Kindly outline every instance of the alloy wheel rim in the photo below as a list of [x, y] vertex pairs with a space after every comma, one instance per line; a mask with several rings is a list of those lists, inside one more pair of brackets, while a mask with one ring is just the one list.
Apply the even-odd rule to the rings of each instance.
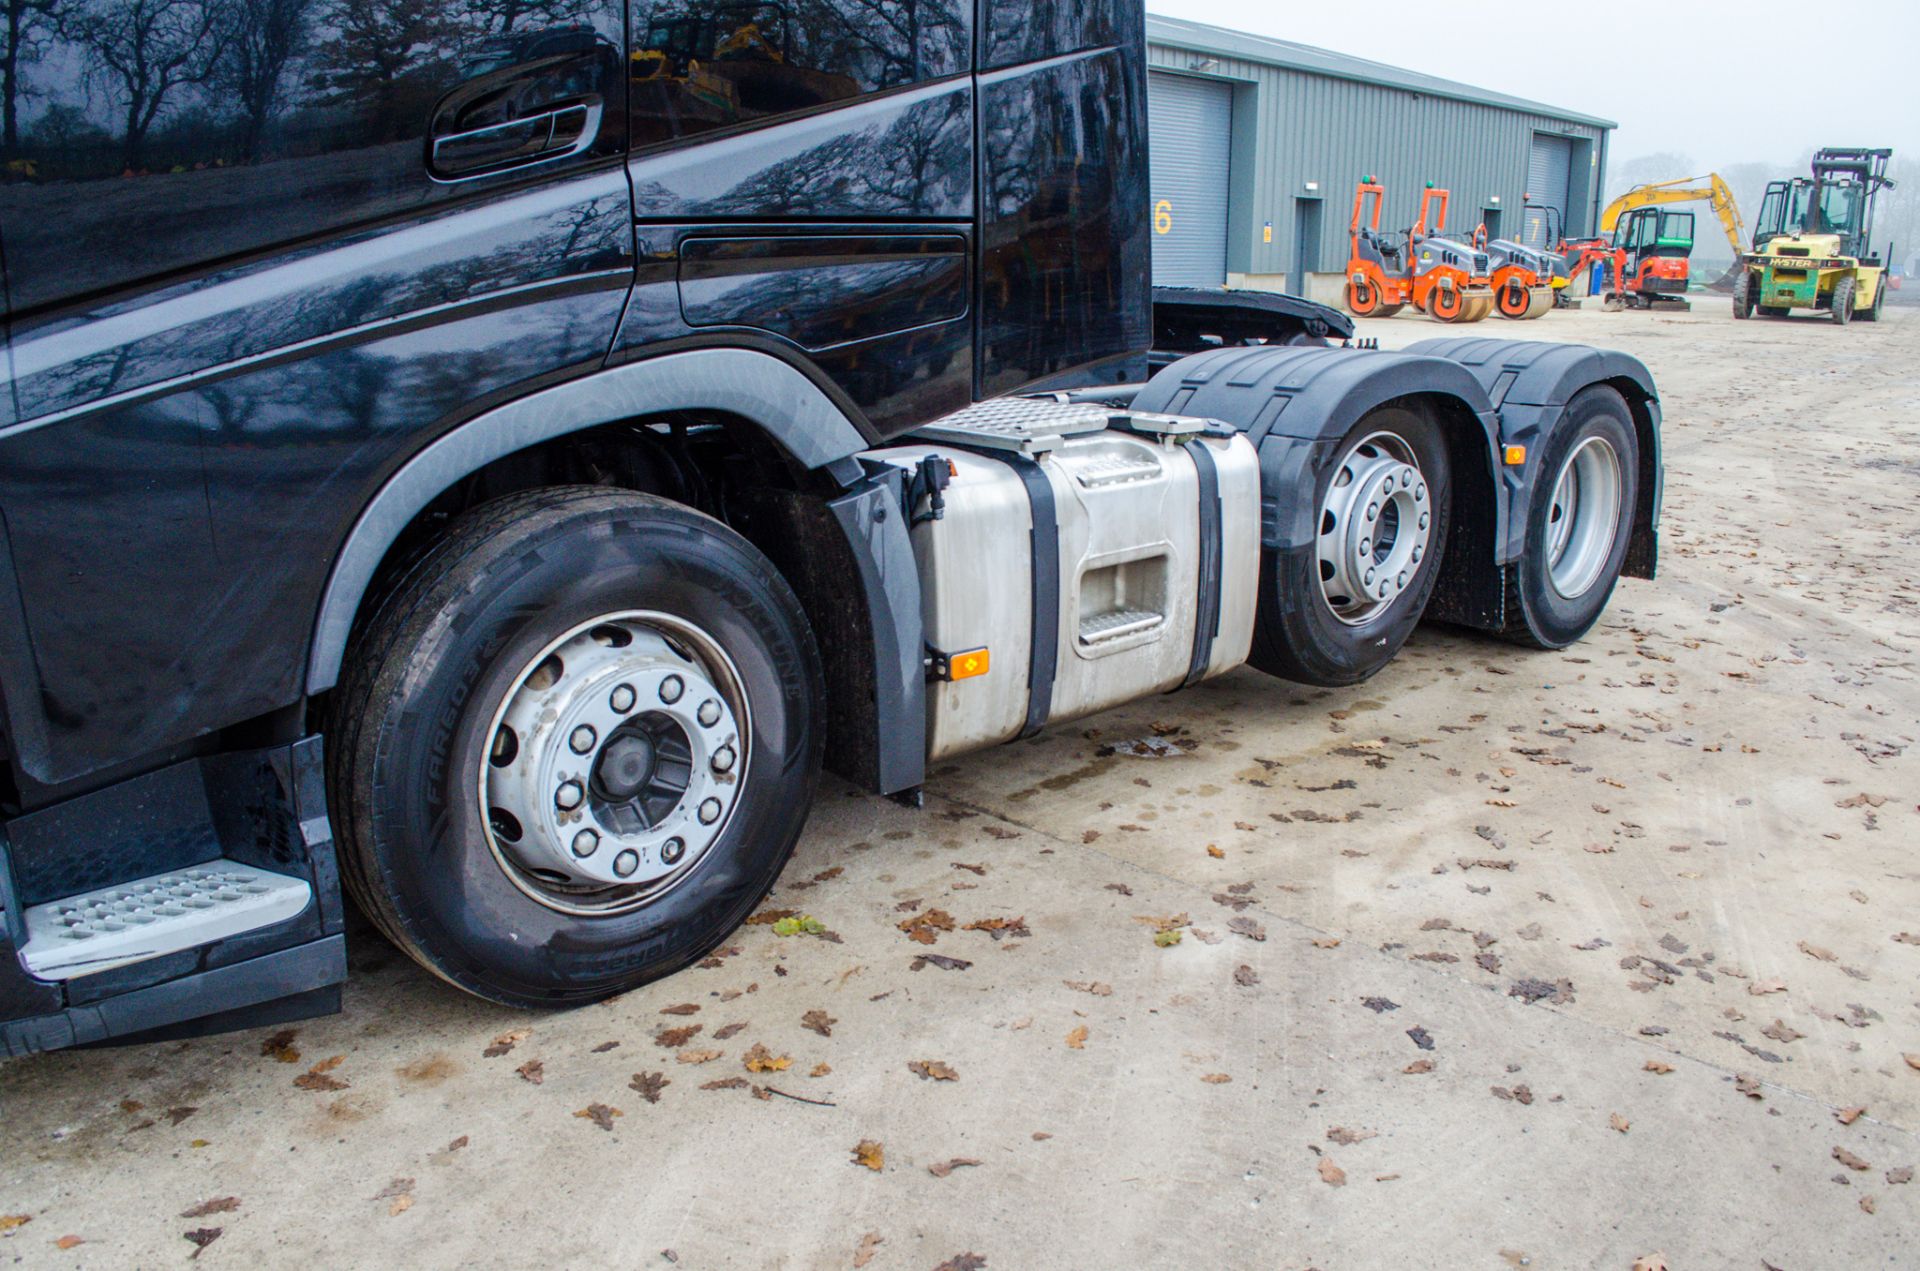
[[1382, 431], [1368, 435], [1350, 449], [1336, 468], [1320, 509], [1317, 562], [1322, 598], [1335, 617], [1347, 625], [1362, 625], [1389, 607], [1412, 585], [1430, 547], [1431, 505], [1429, 488], [1410, 444], [1396, 433]]
[[1586, 594], [1598, 581], [1611, 554], [1618, 525], [1622, 496], [1621, 468], [1617, 453], [1606, 438], [1589, 437], [1567, 458], [1555, 482], [1548, 511], [1548, 574], [1555, 592], [1572, 600]]
[[488, 846], [503, 871], [522, 892], [548, 908], [572, 915], [606, 916], [630, 912], [658, 899], [697, 870], [735, 814], [752, 759], [750, 710], [738, 669], [713, 637], [683, 618], [649, 611], [622, 611], [584, 622], [550, 643], [517, 672], [492, 719], [476, 786]]

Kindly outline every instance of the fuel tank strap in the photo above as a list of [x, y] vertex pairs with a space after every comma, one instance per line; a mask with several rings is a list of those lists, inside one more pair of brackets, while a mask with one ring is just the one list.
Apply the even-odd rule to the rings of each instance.
[[1054, 492], [1049, 478], [1038, 461], [1017, 452], [981, 450], [977, 452], [1005, 463], [1019, 475], [1026, 490], [1031, 511], [1031, 583], [1033, 603], [1029, 671], [1029, 694], [1026, 721], [1019, 735], [1023, 739], [1036, 735], [1045, 725], [1051, 713], [1053, 690], [1057, 672], [1060, 605], [1059, 527]]
[[1219, 631], [1222, 598], [1221, 581], [1223, 554], [1223, 533], [1218, 471], [1212, 451], [1203, 441], [1187, 441], [1183, 447], [1193, 460], [1198, 480], [1199, 553], [1195, 633], [1189, 669], [1180, 687], [1190, 687], [1203, 678], [1212, 658], [1213, 645]]

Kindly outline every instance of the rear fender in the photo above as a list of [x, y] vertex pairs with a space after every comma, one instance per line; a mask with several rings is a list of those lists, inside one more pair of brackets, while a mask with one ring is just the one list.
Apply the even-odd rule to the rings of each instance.
[[1663, 497], [1660, 427], [1662, 416], [1658, 392], [1646, 365], [1628, 354], [1571, 344], [1475, 338], [1443, 338], [1423, 341], [1409, 347], [1408, 353], [1449, 360], [1470, 372], [1497, 413], [1499, 446], [1525, 446], [1529, 460], [1520, 466], [1498, 465], [1508, 512], [1496, 557], [1503, 565], [1519, 558], [1523, 547], [1528, 513], [1541, 485], [1552, 477], [1536, 470], [1571, 399], [1588, 386], [1603, 384], [1618, 390], [1627, 401], [1634, 420], [1640, 450], [1638, 491], [1632, 534], [1622, 572], [1632, 577], [1653, 578], [1657, 567], [1659, 519]]

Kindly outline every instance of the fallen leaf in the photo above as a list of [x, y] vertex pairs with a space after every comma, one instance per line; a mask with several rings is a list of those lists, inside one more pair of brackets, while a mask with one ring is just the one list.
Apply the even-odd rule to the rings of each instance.
[[[671, 1084], [670, 1080], [661, 1072], [633, 1073], [629, 1083], [629, 1088], [639, 1093], [650, 1104], [657, 1104], [661, 1093], [666, 1085]], [[621, 1115], [616, 1111], [615, 1115]]]
[[832, 1037], [832, 1024], [839, 1022], [823, 1010], [813, 1009], [803, 1014], [801, 1023], [803, 1027], [823, 1037]]
[[1066, 987], [1100, 997], [1110, 996], [1113, 990], [1111, 985], [1101, 982], [1089, 982], [1063, 981]]
[[83, 1237], [72, 1234], [68, 1234], [60, 1237], [54, 1242], [57, 1248], [64, 1251], [72, 1249], [86, 1243]]
[[897, 924], [898, 929], [906, 933], [909, 939], [925, 945], [935, 945], [939, 933], [954, 931], [955, 919], [944, 910], [930, 909], [903, 920]]
[[1644, 1063], [1643, 1070], [1657, 1074], [1664, 1075], [1674, 1071], [1673, 1066], [1662, 1061], [1649, 1059]]
[[982, 1161], [972, 1158], [952, 1158], [946, 1161], [928, 1165], [929, 1173], [938, 1178], [947, 1178], [956, 1168], [973, 1167], [981, 1165]]
[[1341, 943], [1341, 939], [1337, 937], [1315, 937], [1312, 942], [1315, 947], [1323, 949], [1330, 949], [1338, 947]]
[[955, 971], [964, 971], [973, 965], [971, 961], [937, 954], [923, 954], [915, 957], [909, 968], [910, 970], [917, 971], [930, 964], [940, 969]]
[[1837, 1145], [1832, 1148], [1833, 1159], [1850, 1169], [1857, 1171], [1865, 1171], [1871, 1168], [1870, 1164], [1866, 1161], [1843, 1147]]
[[751, 1084], [745, 1078], [734, 1076], [710, 1081], [702, 1084], [700, 1089], [705, 1090], [738, 1089], [745, 1088]]
[[690, 1003], [683, 1003], [662, 1008], [659, 1013], [667, 1015], [688, 1016], [698, 1013], [701, 1008], [698, 1004]]
[[1876, 1213], [1877, 1205], [1875, 1197], [1871, 1195], [1864, 1195], [1859, 1198], [1858, 1205], [1862, 1211], [1870, 1215]]
[[1611, 1114], [1609, 1118], [1609, 1125], [1617, 1132], [1623, 1134], [1627, 1133], [1630, 1127], [1630, 1123], [1627, 1118], [1616, 1112]]
[[1227, 924], [1229, 931], [1236, 934], [1257, 942], [1264, 942], [1267, 937], [1266, 929], [1253, 919], [1242, 916], [1230, 919]]
[[1322, 1181], [1333, 1187], [1345, 1186], [1346, 1180], [1346, 1173], [1329, 1157], [1323, 1157], [1319, 1160], [1317, 1168]]
[[909, 1069], [924, 1079], [943, 1081], [956, 1081], [959, 1075], [956, 1070], [939, 1060], [917, 1060], [908, 1062]]
[[1866, 1107], [1862, 1105], [1838, 1109], [1835, 1114], [1836, 1119], [1843, 1125], [1851, 1125], [1866, 1111]]
[[610, 1132], [613, 1127], [613, 1119], [625, 1115], [620, 1109], [596, 1102], [572, 1114], [576, 1118], [589, 1120], [604, 1131]]
[[1920, 1053], [1904, 1053], [1903, 1058], [1909, 1067], [1920, 1071]]
[[1747, 991], [1750, 995], [1759, 996], [1785, 991], [1787, 986], [1784, 981], [1776, 979], [1751, 982], [1747, 987]]
[[543, 1061], [536, 1059], [530, 1060], [518, 1067], [516, 1071], [522, 1079], [532, 1084], [538, 1085], [543, 1083]]
[[853, 1257], [852, 1266], [857, 1269], [865, 1267], [877, 1253], [878, 1247], [885, 1240], [876, 1232], [869, 1232], [862, 1237]]
[[832, 1071], [831, 1066], [825, 1062], [819, 1062], [808, 1073], [809, 1078], [817, 1078], [829, 1075]]
[[1214, 859], [1224, 859], [1225, 852], [1217, 846], [1209, 844], [1206, 849], [1207, 854]]
[[299, 1030], [287, 1029], [275, 1033], [263, 1040], [260, 1050], [261, 1055], [283, 1063], [296, 1063], [300, 1058], [300, 1052], [292, 1046]]
[[782, 920], [797, 916], [799, 911], [788, 909], [767, 909], [753, 915], [745, 919], [745, 925], [774, 925]]
[[1423, 1050], [1430, 1051], [1435, 1048], [1435, 1044], [1429, 1032], [1422, 1026], [1417, 1026], [1406, 1031], [1406, 1035], [1412, 1040], [1417, 1047]]
[[0, 1214], [0, 1233], [10, 1232], [19, 1229], [33, 1220], [31, 1215], [22, 1214], [8, 1215]]
[[1330, 1141], [1343, 1146], [1350, 1146], [1377, 1136], [1377, 1132], [1368, 1130], [1354, 1130], [1341, 1126], [1336, 1126], [1329, 1129], [1326, 1136]]
[[1635, 1259], [1630, 1271], [1669, 1271], [1669, 1265], [1663, 1253], [1650, 1253]]
[[1232, 1082], [1232, 1077], [1225, 1073], [1211, 1073], [1201, 1076], [1201, 1082], [1209, 1084], [1226, 1084]]
[[935, 1267], [933, 1271], [979, 1271], [987, 1265], [987, 1258], [968, 1251], [951, 1258]]
[[746, 1028], [747, 1024], [743, 1021], [729, 1024], [715, 1030], [711, 1035], [712, 1039], [718, 1041], [726, 1041]]
[[811, 935], [826, 936], [831, 935], [819, 920], [809, 915], [783, 917], [773, 924], [774, 935], [782, 938], [800, 935]]
[[1885, 1175], [1886, 1181], [1889, 1185], [1902, 1185], [1910, 1183], [1916, 1174], [1913, 1166], [1903, 1166], [1888, 1170]]
[[1243, 964], [1237, 966], [1233, 974], [1234, 984], [1243, 987], [1257, 986], [1260, 982], [1259, 974], [1249, 965]]
[[410, 1193], [406, 1193], [394, 1198], [389, 1207], [389, 1217], [396, 1217], [410, 1209], [414, 1203], [414, 1196]]
[[483, 1057], [499, 1057], [508, 1053], [520, 1042], [531, 1036], [532, 1030], [528, 1028], [519, 1028], [499, 1035], [483, 1051]]
[[792, 1061], [789, 1056], [772, 1054], [763, 1044], [757, 1043], [743, 1056], [743, 1064], [747, 1071], [755, 1073], [778, 1072], [790, 1069]]
[[878, 1141], [862, 1139], [853, 1150], [852, 1162], [877, 1173], [884, 1168], [884, 1146]]
[[1409, 1064], [1402, 1070], [1404, 1074], [1415, 1075], [1430, 1073], [1434, 1067], [1433, 1061], [1426, 1059], [1418, 1059]]
[[241, 1202], [237, 1196], [225, 1196], [207, 1200], [182, 1211], [178, 1216], [182, 1218], [199, 1218], [219, 1213], [233, 1212], [240, 1208]]
[[1736, 1074], [1734, 1081], [1736, 1090], [1756, 1100], [1763, 1099], [1762, 1087], [1756, 1077], [1746, 1074]]
[[1804, 940], [1797, 942], [1798, 949], [1806, 955], [1821, 961], [1832, 962], [1836, 960], [1836, 954], [1822, 947], [1813, 945]]
[[298, 1088], [313, 1091], [336, 1091], [347, 1088], [350, 1083], [326, 1074], [344, 1060], [345, 1055], [337, 1055], [313, 1065], [307, 1072], [294, 1079], [293, 1084]]
[[691, 1049], [678, 1052], [675, 1057], [677, 1063], [688, 1065], [704, 1064], [723, 1057], [725, 1052], [720, 1050], [704, 1049]]
[[682, 1048], [695, 1036], [702, 1031], [703, 1025], [696, 1024], [674, 1028], [664, 1029], [654, 1035], [654, 1042], [664, 1049], [675, 1050]]
[[1762, 1035], [1784, 1044], [1803, 1038], [1805, 1035], [1787, 1025], [1781, 1020], [1777, 1018], [1774, 1022], [1761, 1030]]
[[1081, 1025], [1076, 1027], [1066, 1035], [1065, 1041], [1066, 1047], [1078, 1050], [1084, 1048], [1084, 1044], [1089, 1036], [1089, 1030], [1087, 1026]]
[[194, 1244], [197, 1248], [190, 1258], [197, 1259], [207, 1246], [219, 1238], [223, 1232], [223, 1228], [217, 1227], [210, 1227], [196, 1229], [183, 1233], [183, 1238]]

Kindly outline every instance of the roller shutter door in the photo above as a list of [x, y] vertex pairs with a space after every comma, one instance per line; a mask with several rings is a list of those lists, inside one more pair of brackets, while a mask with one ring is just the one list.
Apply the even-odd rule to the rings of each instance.
[[1228, 176], [1232, 115], [1232, 86], [1194, 77], [1154, 72], [1149, 77], [1151, 195], [1153, 206], [1153, 283], [1160, 285], [1219, 287], [1225, 283], [1228, 203]]
[[[1550, 206], [1558, 209], [1560, 225], [1565, 226], [1570, 209], [1569, 200], [1572, 154], [1572, 142], [1566, 138], [1535, 133], [1531, 147], [1527, 191], [1531, 205], [1537, 208]], [[1532, 234], [1535, 226], [1528, 224], [1527, 233]]]

